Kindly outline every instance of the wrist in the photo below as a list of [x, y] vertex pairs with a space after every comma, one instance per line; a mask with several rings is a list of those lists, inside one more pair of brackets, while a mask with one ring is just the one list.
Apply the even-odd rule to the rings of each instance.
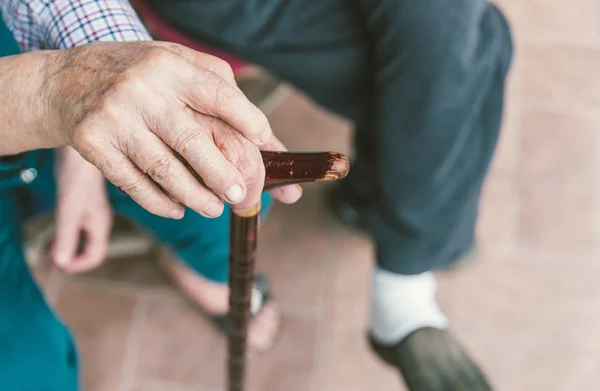
[[40, 121], [39, 125], [42, 132], [52, 138], [55, 142], [54, 147], [68, 146], [70, 143], [69, 130], [63, 124], [61, 120], [63, 114], [60, 110], [62, 100], [69, 99], [62, 94], [61, 89], [64, 82], [58, 74], [65, 57], [63, 51], [53, 51], [41, 52], [43, 56], [40, 60], [40, 68], [37, 73], [38, 77], [38, 81], [35, 85], [38, 96], [38, 104], [35, 108], [35, 115]]

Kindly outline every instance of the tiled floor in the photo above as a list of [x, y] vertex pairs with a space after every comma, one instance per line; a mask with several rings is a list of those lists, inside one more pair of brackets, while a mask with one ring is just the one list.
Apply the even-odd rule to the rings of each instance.
[[[513, 21], [517, 38], [517, 58], [510, 82], [507, 114], [502, 141], [486, 186], [480, 225], [481, 251], [478, 261], [466, 269], [440, 275], [440, 300], [458, 334], [486, 369], [499, 391], [569, 391], [600, 390], [600, 185], [598, 156], [600, 145], [600, 0], [504, 0], [500, 1]], [[369, 273], [372, 266], [372, 250], [368, 240], [341, 227], [329, 214], [322, 198], [323, 186], [307, 186], [304, 199], [296, 206], [277, 206], [264, 230], [259, 266], [271, 276], [285, 317], [282, 334], [274, 353], [252, 359], [250, 383], [254, 391], [340, 391], [401, 390], [397, 376], [374, 360], [364, 341]], [[217, 391], [223, 387], [224, 340], [170, 287], [147, 259], [133, 259], [86, 276], [71, 279], [41, 274], [48, 297], [75, 332], [83, 355], [84, 381], [87, 391]], [[347, 124], [320, 111], [298, 96], [292, 96], [271, 115], [272, 125], [292, 149], [318, 149], [349, 151], [349, 132]], [[294, 238], [282, 245], [281, 238]]]

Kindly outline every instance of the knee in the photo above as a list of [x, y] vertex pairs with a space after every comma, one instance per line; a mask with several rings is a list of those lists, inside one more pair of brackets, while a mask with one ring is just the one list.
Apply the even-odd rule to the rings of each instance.
[[510, 27], [504, 15], [495, 5], [484, 0], [426, 0], [417, 7], [413, 7], [412, 2], [397, 2], [401, 3], [411, 3], [410, 7], [404, 6], [399, 8], [394, 18], [389, 20], [386, 29], [380, 31], [379, 37], [384, 41], [383, 47], [387, 47], [384, 62], [398, 64], [409, 62], [415, 67], [427, 73], [429, 79], [445, 69], [459, 71], [467, 76], [472, 74], [472, 68], [501, 66], [508, 69], [513, 50], [513, 45]]

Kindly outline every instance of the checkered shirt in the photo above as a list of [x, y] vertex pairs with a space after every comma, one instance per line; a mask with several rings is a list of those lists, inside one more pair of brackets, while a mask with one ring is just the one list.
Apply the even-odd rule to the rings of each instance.
[[152, 40], [150, 35], [127, 0], [0, 0], [0, 5], [5, 22], [24, 52], [43, 49], [63, 49], [99, 41], [129, 41]]

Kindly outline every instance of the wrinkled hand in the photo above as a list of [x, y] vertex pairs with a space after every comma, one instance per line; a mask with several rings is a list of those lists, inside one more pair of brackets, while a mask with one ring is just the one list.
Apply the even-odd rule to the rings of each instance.
[[[246, 209], [259, 201], [264, 181], [264, 169], [258, 146], [272, 150], [284, 150], [283, 145], [275, 139], [265, 115], [248, 100], [237, 87], [229, 64], [215, 57], [200, 53], [176, 44], [156, 42], [96, 43], [56, 53], [47, 70], [47, 78], [42, 90], [48, 102], [46, 126], [64, 130], [65, 141], [101, 171], [103, 175], [151, 213], [166, 217], [181, 218], [184, 212], [182, 204], [207, 217], [216, 217], [222, 213], [224, 200], [240, 211]], [[282, 202], [294, 202], [302, 195], [296, 186], [273, 193]], [[180, 160], [184, 159], [203, 180], [201, 184]]]
[[[56, 266], [63, 271], [70, 274], [88, 271], [100, 265], [105, 258], [107, 253], [112, 222], [112, 213], [108, 200], [104, 177], [95, 167], [86, 161], [75, 151], [68, 146], [59, 150], [57, 179], [58, 185], [58, 195], [56, 217], [56, 233], [50, 252], [50, 256]], [[78, 252], [81, 234], [83, 234], [83, 248]]]

